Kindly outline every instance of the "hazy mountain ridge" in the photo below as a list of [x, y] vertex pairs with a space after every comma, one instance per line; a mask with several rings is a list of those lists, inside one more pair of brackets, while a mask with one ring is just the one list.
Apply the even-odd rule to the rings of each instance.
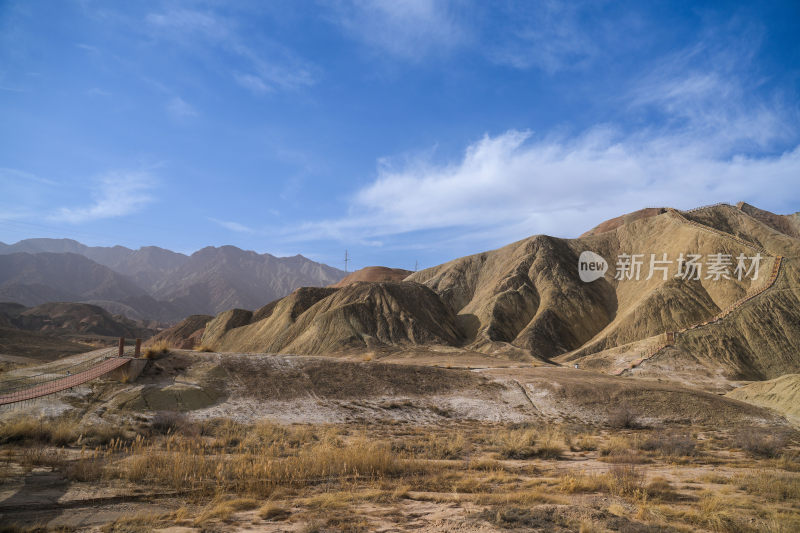
[[32, 305], [55, 301], [90, 302], [136, 319], [178, 320], [190, 314], [203, 313], [214, 314], [232, 307], [258, 308], [268, 302], [286, 295], [302, 285], [323, 286], [337, 282], [346, 275], [342, 271], [300, 256], [280, 258], [267, 254], [259, 254], [230, 246], [204, 248], [189, 256], [152, 246], [132, 250], [123, 246], [105, 247], [90, 247], [69, 239], [27, 239], [11, 245], [0, 243], [0, 299]]

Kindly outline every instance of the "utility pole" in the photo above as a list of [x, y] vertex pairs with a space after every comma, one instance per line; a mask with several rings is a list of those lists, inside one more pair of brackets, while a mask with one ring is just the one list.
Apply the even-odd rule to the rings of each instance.
[[348, 256], [348, 252], [346, 248], [345, 253], [344, 263], [345, 265], [345, 272], [348, 272], [348, 263], [350, 260]]
[[415, 264], [414, 271], [416, 272], [418, 269], [418, 262], [419, 261], [415, 260]]

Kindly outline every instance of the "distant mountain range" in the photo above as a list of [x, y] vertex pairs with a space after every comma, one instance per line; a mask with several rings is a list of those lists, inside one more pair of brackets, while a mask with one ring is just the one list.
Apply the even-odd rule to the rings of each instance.
[[300, 256], [279, 257], [242, 250], [234, 246], [208, 247], [187, 255], [152, 246], [133, 250], [122, 246], [106, 247], [91, 247], [69, 239], [26, 239], [11, 245], [0, 243], [0, 300], [34, 306], [49, 302], [82, 302], [97, 305], [114, 314], [122, 314], [132, 319], [174, 321], [191, 314], [213, 314], [232, 308], [256, 309], [269, 302], [287, 295], [300, 286], [325, 286], [339, 281], [345, 276], [345, 272]]

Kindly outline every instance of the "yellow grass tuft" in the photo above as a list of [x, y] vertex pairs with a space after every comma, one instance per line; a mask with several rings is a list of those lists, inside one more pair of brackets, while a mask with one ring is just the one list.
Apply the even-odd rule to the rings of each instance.
[[145, 350], [142, 356], [146, 359], [154, 359], [159, 356], [166, 355], [170, 353], [170, 348], [169, 344], [165, 341], [159, 341], [148, 346]]
[[202, 525], [214, 519], [226, 520], [238, 512], [255, 509], [258, 505], [256, 500], [248, 498], [226, 499], [216, 498], [203, 509], [195, 520], [195, 525]]

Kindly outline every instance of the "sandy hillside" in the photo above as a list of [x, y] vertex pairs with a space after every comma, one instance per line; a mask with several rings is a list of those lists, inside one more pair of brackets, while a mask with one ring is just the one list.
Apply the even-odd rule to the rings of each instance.
[[349, 274], [340, 281], [330, 286], [337, 288], [343, 287], [359, 281], [373, 282], [392, 281], [400, 281], [404, 279], [412, 273], [412, 271], [402, 269], [379, 266], [370, 266], [358, 270]]
[[761, 382], [756, 382], [730, 391], [727, 396], [731, 398], [747, 402], [756, 405], [772, 409], [800, 425], [800, 374], [788, 374], [772, 380]]

